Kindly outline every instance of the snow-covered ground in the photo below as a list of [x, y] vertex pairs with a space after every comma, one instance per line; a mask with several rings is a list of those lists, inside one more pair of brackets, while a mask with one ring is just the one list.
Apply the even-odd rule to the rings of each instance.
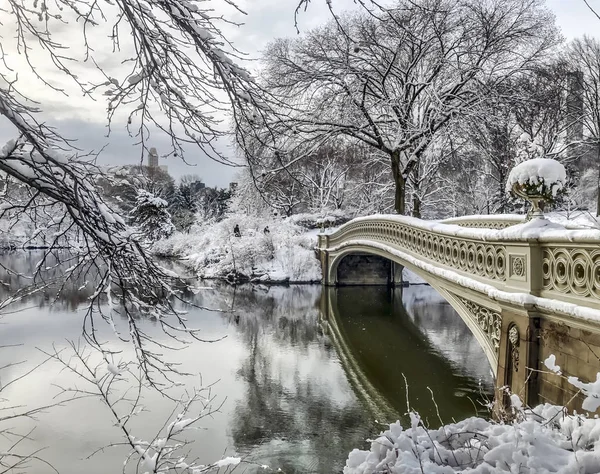
[[399, 422], [394, 423], [372, 442], [369, 450], [353, 450], [348, 457], [344, 474], [371, 474], [376, 473], [401, 474], [448, 474], [452, 473], [485, 474], [516, 473], [539, 474], [559, 473], [566, 474], [591, 474], [600, 472], [600, 419], [577, 415], [568, 415], [562, 407], [545, 404], [530, 410], [521, 409], [518, 398], [513, 398], [516, 421], [508, 423], [498, 423], [474, 417], [433, 429], [426, 428], [417, 413], [411, 413], [411, 426], [405, 429]]
[[[399, 422], [393, 423], [372, 442], [369, 450], [354, 449], [349, 455], [343, 474], [372, 474], [377, 473], [400, 474], [448, 474], [452, 473], [477, 474], [523, 473], [532, 474], [596, 474], [600, 472], [600, 418], [593, 414], [600, 406], [600, 372], [595, 383], [584, 383], [574, 377], [565, 378], [568, 382], [580, 389], [585, 397], [583, 408], [588, 414], [569, 414], [564, 407], [547, 404], [540, 405], [532, 409], [526, 408], [516, 394], [510, 395], [511, 406], [504, 421], [497, 422], [475, 417], [434, 429], [425, 426], [417, 412], [410, 412], [411, 426], [405, 430]], [[560, 367], [555, 365], [555, 355], [550, 355], [544, 362], [547, 369], [561, 376]]]
[[[179, 259], [182, 264], [201, 278], [212, 279], [223, 279], [265, 282], [293, 282], [302, 283], [319, 282], [321, 278], [320, 263], [315, 252], [319, 229], [307, 229], [296, 224], [297, 219], [269, 219], [245, 216], [231, 216], [217, 223], [209, 223], [193, 226], [189, 233], [177, 232], [170, 238], [156, 242], [152, 251], [159, 256]], [[403, 275], [404, 281], [421, 284], [426, 281], [405, 269]], [[235, 236], [234, 227], [239, 226], [239, 237]], [[267, 226], [269, 231], [265, 232]]]
[[[279, 282], [316, 282], [321, 280], [320, 264], [315, 253], [317, 229], [309, 231], [288, 220], [240, 216], [229, 217], [217, 223], [207, 223], [193, 226], [188, 234], [176, 233], [171, 238], [160, 241], [154, 246], [154, 252], [158, 255], [178, 258], [201, 278], [218, 278], [236, 280], [245, 280]], [[239, 237], [233, 231], [237, 225], [239, 229]]]

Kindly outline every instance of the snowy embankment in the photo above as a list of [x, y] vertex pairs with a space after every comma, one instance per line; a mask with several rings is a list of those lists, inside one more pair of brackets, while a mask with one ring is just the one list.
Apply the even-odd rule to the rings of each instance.
[[[231, 216], [217, 223], [207, 223], [193, 226], [189, 233], [176, 233], [168, 239], [157, 242], [152, 250], [156, 255], [180, 259], [183, 264], [202, 278], [226, 279], [232, 281], [293, 282], [316, 282], [321, 280], [320, 264], [315, 252], [318, 230], [309, 231], [286, 219], [269, 219], [244, 216]], [[239, 229], [239, 236], [233, 231], [237, 225]]]
[[376, 439], [372, 441], [369, 451], [355, 449], [349, 455], [343, 474], [371, 474], [376, 473], [401, 474], [448, 474], [452, 473], [479, 474], [521, 473], [536, 474], [560, 473], [565, 474], [590, 474], [600, 472], [600, 419], [576, 415], [567, 415], [562, 407], [545, 404], [530, 410], [515, 407], [516, 421], [509, 423], [498, 423], [474, 417], [436, 429], [427, 429], [417, 413], [411, 413], [411, 426], [404, 430], [399, 422], [394, 423]]
[[[456, 473], [475, 474], [527, 473], [532, 474], [596, 474], [600, 472], [600, 418], [575, 413], [570, 416], [564, 407], [547, 404], [540, 405], [532, 409], [525, 408], [517, 395], [511, 394], [510, 399], [511, 405], [506, 422], [497, 422], [474, 417], [443, 426], [436, 430], [427, 428], [416, 411], [410, 413], [411, 426], [405, 430], [399, 422], [392, 424], [372, 442], [369, 450], [355, 449], [349, 454], [343, 474], [372, 474], [377, 473], [400, 474], [452, 474]], [[563, 377], [566, 382], [579, 388], [585, 397], [582, 407], [593, 414], [600, 406], [600, 372], [596, 382], [584, 383], [574, 377]], [[560, 367], [555, 365], [555, 355], [550, 355], [544, 362], [547, 369], [562, 377]]]
[[[293, 217], [288, 219], [268, 219], [244, 216], [231, 216], [220, 222], [193, 226], [189, 233], [175, 233], [172, 237], [157, 242], [152, 249], [155, 255], [177, 259], [202, 279], [224, 279], [232, 282], [247, 281], [279, 283], [312, 283], [321, 281], [321, 267], [315, 251], [319, 230], [297, 225], [298, 219]], [[405, 269], [403, 275], [404, 281], [416, 284], [426, 283], [423, 279]], [[237, 224], [239, 228], [239, 236], [233, 231]], [[302, 220], [309, 221], [304, 215]]]

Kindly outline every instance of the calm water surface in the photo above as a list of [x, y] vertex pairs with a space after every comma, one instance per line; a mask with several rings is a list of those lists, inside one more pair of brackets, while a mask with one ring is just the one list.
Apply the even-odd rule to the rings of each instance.
[[[195, 441], [191, 453], [206, 463], [228, 455], [242, 456], [247, 460], [235, 472], [256, 472], [264, 464], [287, 473], [336, 473], [342, 470], [348, 452], [356, 447], [367, 447], [366, 439], [375, 436], [386, 422], [406, 419], [407, 405], [421, 413], [432, 425], [439, 425], [438, 409], [444, 422], [486, 412], [481, 408], [482, 392], [489, 394], [493, 383], [487, 359], [463, 321], [432, 288], [420, 285], [393, 291], [381, 288], [345, 288], [323, 291], [320, 286], [217, 288], [199, 291], [193, 302], [219, 311], [188, 307], [188, 325], [201, 328], [203, 339], [221, 339], [213, 343], [196, 343], [168, 357], [181, 363], [183, 370], [196, 374], [183, 380], [187, 388], [214, 383], [212, 391], [221, 407], [219, 412], [201, 421], [201, 429], [191, 433]], [[98, 399], [88, 398], [53, 408], [33, 420], [14, 422], [15, 429], [35, 428], [25, 449], [45, 448], [40, 455], [64, 474], [121, 473], [126, 450], [120, 447], [104, 449], [88, 459], [96, 450], [120, 440], [120, 432], [114, 425], [106, 408]], [[11, 345], [0, 350], [1, 365], [24, 361], [1, 372], [3, 384], [44, 360], [41, 350], [66, 347], [68, 340], [77, 341], [81, 337], [82, 307], [93, 288], [83, 282], [75, 282], [57, 299], [52, 291], [31, 297], [17, 307], [12, 305], [0, 320], [0, 346]], [[2, 394], [13, 403], [32, 407], [47, 404], [59, 391], [56, 385], [72, 387], [82, 383], [63, 371], [56, 363], [48, 362]], [[152, 391], [143, 396], [147, 411], [136, 417], [131, 428], [138, 436], [152, 439], [172, 413], [174, 403]], [[2, 257], [1, 263], [26, 271], [37, 263], [37, 255], [18, 253]], [[18, 277], [3, 275], [2, 297], [23, 283]], [[159, 340], [169, 342], [153, 321], [140, 321], [142, 328]], [[115, 343], [125, 361], [133, 356], [127, 343]], [[54, 472], [39, 465], [28, 471], [38, 473]], [[0, 451], [6, 448], [7, 441], [0, 438]], [[107, 341], [113, 336], [107, 331], [104, 335]]]

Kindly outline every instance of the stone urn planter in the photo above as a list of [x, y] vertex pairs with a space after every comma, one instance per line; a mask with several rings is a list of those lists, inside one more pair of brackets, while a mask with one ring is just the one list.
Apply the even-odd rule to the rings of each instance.
[[511, 171], [508, 178], [506, 186], [506, 191], [526, 200], [532, 204], [530, 218], [544, 218], [544, 209], [546, 204], [555, 202], [558, 197], [565, 192], [566, 176], [566, 171], [563, 165], [554, 159], [540, 158], [530, 159], [515, 166]]

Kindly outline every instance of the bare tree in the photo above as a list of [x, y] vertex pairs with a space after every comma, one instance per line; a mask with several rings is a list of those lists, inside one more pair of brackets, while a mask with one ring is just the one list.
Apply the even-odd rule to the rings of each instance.
[[[375, 15], [371, 11], [337, 17], [325, 27], [316, 29], [297, 40], [277, 40], [266, 51], [265, 87], [279, 100], [276, 114], [258, 114], [252, 130], [242, 128], [237, 137], [244, 147], [247, 140], [244, 134], [249, 131], [257, 136], [264, 148], [280, 152], [283, 166], [288, 166], [285, 156], [298, 157], [289, 151], [308, 142], [319, 144], [341, 135], [364, 143], [388, 156], [396, 191], [395, 206], [397, 213], [404, 213], [407, 180], [437, 133], [454, 118], [468, 112], [481, 98], [481, 91], [505, 80], [517, 71], [530, 66], [556, 44], [558, 38], [551, 15], [538, 0], [483, 1], [475, 0], [422, 0], [399, 2]], [[246, 149], [251, 165], [259, 159], [247, 145]]]
[[[94, 270], [98, 279], [97, 291], [92, 295], [84, 324], [86, 339], [99, 349], [108, 350], [96, 339], [97, 319], [111, 323], [115, 312], [124, 312], [130, 320], [130, 335], [117, 335], [133, 343], [144, 373], [151, 378], [174, 368], [148, 346], [155, 343], [138, 329], [135, 318], [139, 314], [158, 317], [165, 330], [176, 337], [193, 335], [172, 305], [171, 298], [178, 297], [173, 285], [177, 276], [152, 261], [144, 245], [119, 214], [97, 189], [98, 177], [103, 171], [94, 162], [95, 155], [84, 155], [60, 132], [44, 121], [43, 103], [38, 104], [28, 95], [27, 78], [35, 77], [46, 87], [47, 95], [80, 93], [95, 100], [105, 101], [109, 126], [125, 126], [138, 141], [143, 156], [150, 133], [165, 133], [172, 140], [170, 154], [183, 157], [185, 145], [195, 145], [214, 160], [227, 161], [216, 148], [216, 141], [229, 131], [222, 124], [225, 110], [256, 101], [259, 91], [250, 74], [238, 64], [241, 55], [222, 33], [222, 27], [231, 23], [221, 9], [240, 12], [232, 1], [194, 3], [186, 1], [124, 0], [109, 2], [59, 0], [55, 2], [10, 0], [0, 8], [2, 19], [2, 58], [0, 62], [0, 113], [15, 127], [15, 139], [8, 142], [0, 151], [0, 172], [26, 186], [26, 197], [3, 203], [0, 216], [9, 220], [8, 231], [24, 216], [38, 216], [46, 211], [52, 214], [35, 232], [44, 238], [49, 250], [41, 259], [38, 271], [29, 278], [35, 285], [42, 285], [44, 264], [56, 247], [74, 247], [62, 257], [71, 263], [63, 278]], [[104, 69], [98, 55], [110, 50], [122, 63], [117, 71]], [[41, 72], [48, 63], [56, 70], [47, 77]], [[9, 61], [16, 56], [16, 66], [24, 65], [29, 71], [19, 70]], [[66, 79], [72, 86], [60, 85]], [[66, 41], [64, 31], [71, 32]]]
[[586, 143], [583, 147], [583, 151], [590, 159], [586, 161], [591, 165], [595, 159], [598, 170], [596, 215], [600, 214], [600, 43], [597, 39], [587, 36], [571, 41], [567, 49], [566, 56], [573, 70], [577, 72], [576, 80], [580, 82], [582, 122]]

